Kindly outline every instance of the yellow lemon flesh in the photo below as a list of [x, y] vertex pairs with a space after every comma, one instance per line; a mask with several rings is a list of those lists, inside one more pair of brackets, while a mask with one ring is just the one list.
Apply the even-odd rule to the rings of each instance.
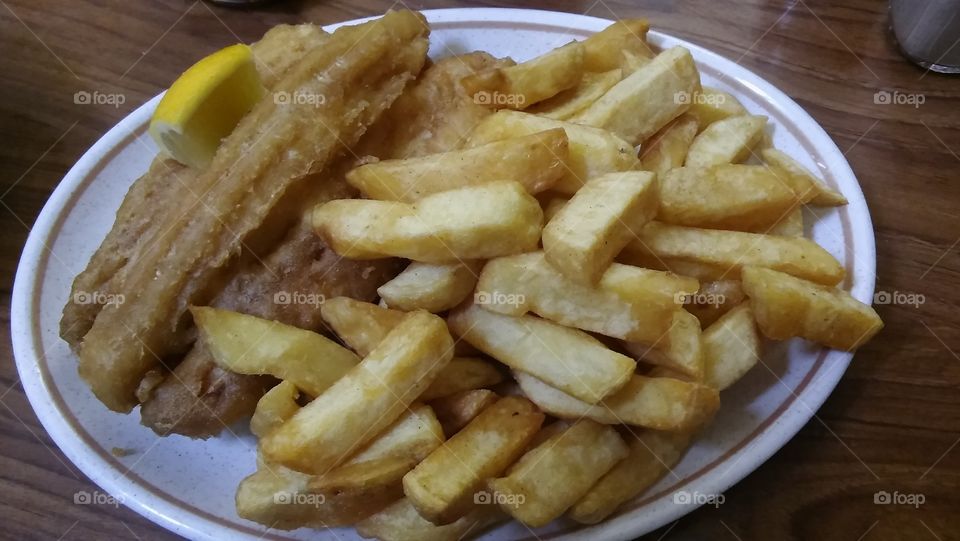
[[222, 139], [230, 134], [240, 120], [266, 92], [261, 82], [249, 47], [243, 43], [224, 48], [200, 60], [181, 75], [165, 94], [152, 117], [149, 132], [161, 149], [183, 164], [198, 168], [205, 168], [211, 161]]

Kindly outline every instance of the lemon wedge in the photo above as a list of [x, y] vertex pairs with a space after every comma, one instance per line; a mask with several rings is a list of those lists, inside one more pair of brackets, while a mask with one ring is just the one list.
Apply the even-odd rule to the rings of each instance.
[[173, 84], [166, 93], [152, 116], [149, 132], [160, 148], [185, 165], [200, 168], [206, 167], [212, 159], [222, 139], [230, 134], [242, 117], [249, 112], [266, 91], [261, 82], [249, 46], [242, 44], [237, 44], [222, 49], [204, 58], [185, 71]]

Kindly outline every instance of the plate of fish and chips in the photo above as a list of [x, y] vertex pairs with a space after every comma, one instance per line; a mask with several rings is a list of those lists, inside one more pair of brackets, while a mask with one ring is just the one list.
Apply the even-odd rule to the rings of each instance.
[[192, 67], [167, 92], [138, 108], [91, 147], [57, 187], [35, 224], [17, 271], [12, 312], [14, 349], [24, 389], [46, 430], [71, 461], [116, 500], [185, 537], [200, 539], [629, 539], [657, 528], [703, 504], [722, 505], [725, 491], [776, 452], [810, 419], [838, 382], [856, 350], [883, 326], [872, 308], [876, 248], [868, 210], [854, 174], [828, 135], [800, 106], [759, 76], [701, 47], [650, 29], [646, 20], [612, 21], [560, 13], [498, 8], [395, 12], [323, 28], [312, 24], [282, 25], [221, 57], [222, 93], [250, 105], [232, 112], [191, 105], [184, 79], [205, 84]]

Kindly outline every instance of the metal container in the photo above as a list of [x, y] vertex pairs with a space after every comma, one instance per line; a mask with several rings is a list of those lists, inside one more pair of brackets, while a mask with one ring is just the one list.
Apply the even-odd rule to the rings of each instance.
[[892, 29], [902, 52], [909, 60], [923, 67], [936, 72], [954, 74], [960, 73], [960, 0], [891, 0], [890, 7]]

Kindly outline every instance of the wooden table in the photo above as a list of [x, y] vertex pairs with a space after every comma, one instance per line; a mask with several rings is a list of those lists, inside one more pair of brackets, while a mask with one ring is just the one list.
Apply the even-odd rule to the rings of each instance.
[[[649, 539], [960, 539], [960, 310], [960, 80], [925, 72], [902, 59], [889, 35], [886, 1], [872, 0], [735, 1], [731, 0], [547, 1], [537, 7], [611, 18], [646, 16], [660, 29], [712, 49], [748, 67], [788, 93], [826, 128], [852, 165], [864, 189], [877, 231], [878, 291], [923, 294], [924, 304], [877, 306], [887, 328], [861, 351], [832, 396], [802, 431], [767, 463], [730, 490], [720, 508], [706, 507], [651, 535]], [[380, 13], [394, 3], [376, 0], [313, 2], [291, 0], [244, 12], [186, 1], [1, 0], [0, 9], [3, 78], [0, 84], [0, 179], [0, 288], [0, 313], [8, 320], [13, 276], [27, 232], [47, 198], [74, 161], [115, 123], [162, 89], [198, 57], [237, 41], [250, 42], [276, 23], [306, 21], [328, 23]], [[125, 539], [171, 539], [176, 537], [124, 507], [72, 505], [74, 492], [96, 489], [59, 451], [37, 421], [25, 397], [12, 360], [8, 321], [3, 322], [0, 373], [0, 536], [14, 538]], [[73, 94], [82, 90], [124, 94], [126, 102], [119, 105], [75, 105]], [[874, 505], [874, 494], [881, 490], [926, 496], [922, 506]], [[926, 99], [921, 106], [877, 104], [873, 95], [880, 90], [920, 94]], [[410, 8], [467, 7], [467, 2], [411, 2]], [[523, 6], [522, 2], [481, 2], [483, 6]]]

